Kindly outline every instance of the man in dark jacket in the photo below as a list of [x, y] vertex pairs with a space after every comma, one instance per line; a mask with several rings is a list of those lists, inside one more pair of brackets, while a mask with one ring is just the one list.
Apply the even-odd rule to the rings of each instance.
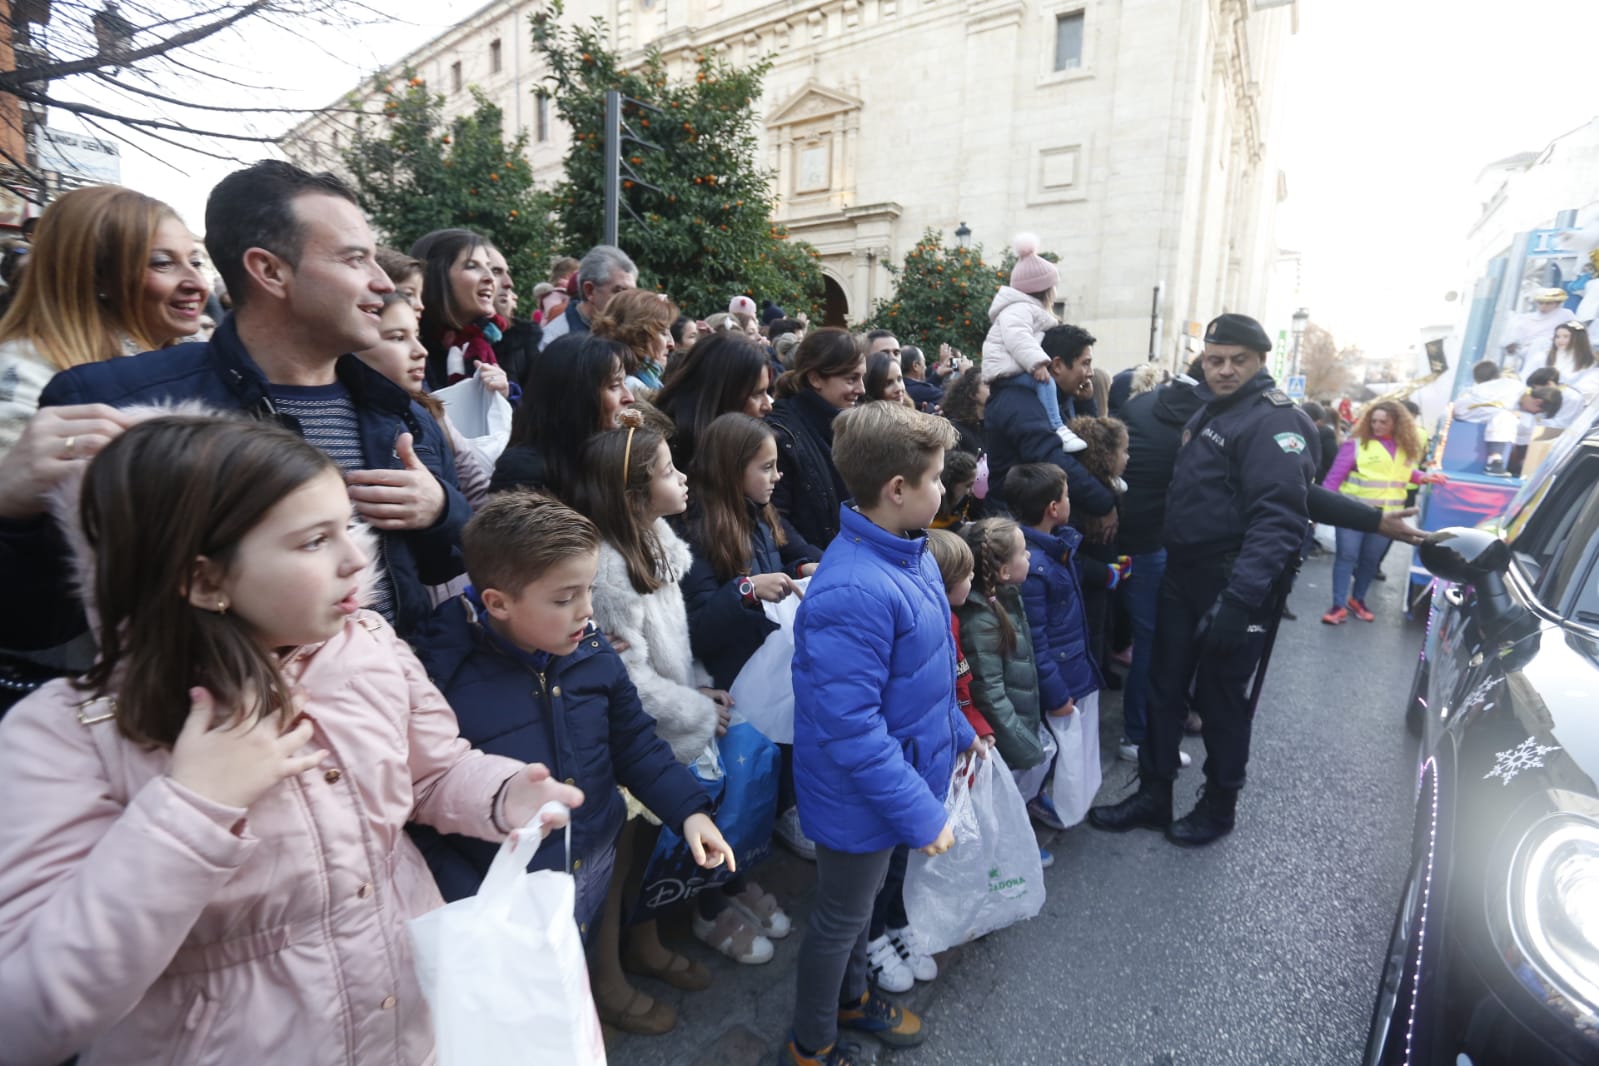
[[[74, 368], [55, 377], [41, 395], [41, 407], [97, 404], [120, 407], [190, 401], [285, 424], [328, 453], [344, 471], [356, 512], [381, 533], [383, 572], [372, 605], [406, 634], [429, 613], [427, 586], [449, 581], [462, 572], [458, 535], [471, 510], [456, 486], [454, 467], [441, 427], [409, 394], [349, 354], [378, 342], [377, 312], [392, 284], [375, 262], [372, 232], [348, 188], [333, 175], [308, 173], [284, 162], [266, 161], [227, 176], [213, 191], [207, 205], [207, 249], [232, 294], [235, 309], [210, 340]], [[40, 612], [66, 628], [83, 629], [82, 615], [64, 571], [61, 537], [48, 521], [0, 523], [8, 551], [0, 552], [0, 575], [49, 573], [55, 594], [15, 615]], [[0, 633], [0, 646], [18, 648], [6, 633]], [[61, 663], [67, 672], [89, 664]]]
[[[1272, 341], [1254, 319], [1226, 313], [1211, 322], [1205, 336], [1205, 383], [1193, 390], [1205, 405], [1187, 424], [1168, 492], [1163, 539], [1170, 563], [1160, 590], [1153, 659], [1162, 666], [1152, 677], [1147, 734], [1139, 752], [1139, 793], [1119, 804], [1092, 809], [1089, 820], [1097, 827], [1117, 831], [1140, 827], [1162, 828], [1171, 842], [1192, 847], [1209, 843], [1232, 830], [1237, 795], [1244, 783], [1253, 711], [1249, 690], [1284, 602], [1283, 595], [1310, 521], [1308, 500], [1318, 448], [1313, 425], [1276, 386], [1263, 367]], [[1179, 747], [1190, 687], [1203, 709], [1207, 783], [1194, 810], [1178, 822], [1172, 822], [1172, 784], [1179, 766]]]
[[917, 346], [904, 346], [901, 350], [900, 359], [905, 390], [919, 410], [933, 413], [942, 401], [943, 391], [939, 385], [928, 380], [928, 366], [924, 352]]
[[1128, 487], [1120, 502], [1119, 549], [1132, 558], [1132, 571], [1124, 595], [1133, 630], [1133, 656], [1124, 683], [1122, 757], [1136, 759], [1138, 747], [1144, 741], [1148, 684], [1153, 657], [1158, 596], [1166, 566], [1166, 552], [1162, 544], [1167, 496], [1186, 424], [1204, 404], [1195, 391], [1203, 370], [1196, 359], [1186, 372], [1156, 390], [1131, 397], [1121, 411], [1129, 439], [1129, 460], [1123, 476]]
[[1131, 367], [1122, 370], [1113, 376], [1106, 404], [1110, 417], [1121, 417], [1123, 409], [1131, 397], [1132, 380], [1137, 368]]
[[[1030, 462], [1050, 462], [1067, 472], [1069, 498], [1076, 521], [1115, 515], [1115, 498], [1112, 492], [1067, 452], [1049, 420], [1030, 375], [1022, 374], [994, 379], [984, 414], [984, 438], [989, 461], [989, 494], [992, 499], [1004, 499], [1004, 477], [1011, 467]], [[1050, 358], [1049, 373], [1062, 393], [1062, 415], [1069, 418], [1067, 404], [1092, 370], [1092, 338], [1076, 326], [1059, 326], [1045, 332], [1041, 345]], [[1108, 518], [1110, 533], [1114, 535], [1114, 521]]]
[[583, 256], [577, 274], [577, 298], [569, 302], [563, 315], [543, 325], [540, 346], [541, 350], [560, 337], [568, 334], [589, 332], [593, 316], [604, 310], [612, 296], [637, 287], [638, 270], [632, 260], [619, 248], [609, 245], [596, 245]]

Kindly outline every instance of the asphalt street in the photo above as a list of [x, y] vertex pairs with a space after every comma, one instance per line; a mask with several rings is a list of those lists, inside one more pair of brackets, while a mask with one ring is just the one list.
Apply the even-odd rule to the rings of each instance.
[[[1085, 1066], [1330, 1066], [1359, 1062], [1380, 962], [1403, 878], [1411, 819], [1414, 753], [1400, 714], [1423, 631], [1402, 619], [1400, 593], [1410, 552], [1396, 547], [1369, 599], [1378, 621], [1326, 627], [1318, 619], [1330, 603], [1330, 558], [1309, 561], [1290, 601], [1300, 620], [1284, 621], [1255, 726], [1250, 772], [1234, 834], [1206, 850], [1178, 850], [1152, 831], [1108, 835], [1085, 826], [1040, 836], [1057, 861], [1045, 874], [1049, 900], [1038, 917], [941, 956], [941, 977], [902, 998], [923, 1013], [930, 1036], [922, 1048], [881, 1054], [892, 1066], [1070, 1064]], [[716, 981], [706, 993], [682, 994], [641, 978], [641, 986], [679, 1006], [680, 1021], [674, 1032], [654, 1039], [611, 1034], [610, 1061], [623, 1065], [773, 1062], [788, 1021], [811, 867], [785, 855], [754, 875], [791, 911], [798, 928], [765, 967], [738, 967], [690, 940], [684, 927], [668, 931], [668, 941], [711, 967]], [[1118, 693], [1107, 693], [1101, 719], [1106, 765], [1101, 801], [1118, 799], [1137, 785], [1133, 765], [1114, 759], [1120, 720]], [[1196, 764], [1178, 782], [1178, 814], [1188, 809], [1201, 780], [1202, 740], [1184, 742]]]

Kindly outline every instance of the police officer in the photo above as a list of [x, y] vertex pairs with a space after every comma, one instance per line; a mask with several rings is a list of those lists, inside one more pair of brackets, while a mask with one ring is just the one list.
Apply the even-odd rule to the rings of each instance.
[[[1319, 446], [1314, 425], [1275, 384], [1263, 367], [1272, 343], [1258, 322], [1246, 316], [1226, 313], [1208, 324], [1202, 361], [1206, 381], [1194, 391], [1205, 403], [1186, 426], [1169, 491], [1163, 537], [1169, 561], [1160, 589], [1145, 739], [1139, 749], [1140, 789], [1123, 802], [1090, 810], [1089, 822], [1102, 830], [1163, 829], [1171, 842], [1185, 846], [1207, 845], [1233, 829], [1236, 798], [1245, 780], [1253, 712], [1251, 685], [1284, 604], [1289, 580], [1310, 522], [1306, 497], [1314, 477]], [[1173, 823], [1172, 797], [1191, 681], [1196, 705], [1202, 707], [1206, 784], [1193, 811]]]

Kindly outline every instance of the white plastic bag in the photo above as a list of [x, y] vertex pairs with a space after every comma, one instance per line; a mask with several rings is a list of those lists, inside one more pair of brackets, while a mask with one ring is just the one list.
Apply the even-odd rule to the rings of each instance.
[[[439, 1066], [521, 1066], [535, 1060], [542, 1066], [605, 1066], [604, 1043], [590, 990], [584, 954], [574, 916], [574, 882], [569, 873], [525, 870], [541, 841], [538, 817], [507, 839], [495, 857], [477, 895], [456, 901], [412, 920], [409, 925], [421, 987], [433, 1015]], [[559, 804], [547, 804], [540, 815], [557, 808]]]
[[1317, 523], [1314, 528], [1314, 541], [1324, 551], [1330, 553], [1336, 553], [1336, 534], [1333, 526], [1322, 523]]
[[746, 662], [729, 689], [737, 717], [749, 722], [767, 738], [779, 744], [793, 744], [794, 700], [792, 681], [792, 663], [794, 651], [793, 629], [803, 592], [810, 582], [807, 578], [795, 582], [802, 595], [790, 595], [776, 603], [761, 601], [765, 616], [780, 627], [768, 634], [764, 642]]
[[450, 421], [492, 464], [500, 455], [508, 444], [514, 410], [505, 396], [486, 388], [479, 377], [474, 376], [433, 391], [431, 395], [444, 404]]
[[1043, 791], [1047, 784], [1049, 773], [1053, 765], [1057, 747], [1055, 736], [1041, 720], [1037, 735], [1043, 751], [1043, 759], [1031, 768], [1011, 770], [1011, 775], [1024, 802], [1029, 802]]
[[1022, 798], [998, 750], [991, 750], [986, 759], [958, 759], [955, 776], [945, 807], [955, 839], [952, 849], [934, 858], [912, 850], [902, 893], [910, 925], [933, 954], [1038, 915], [1045, 898], [1039, 850]]
[[1098, 692], [1077, 700], [1075, 712], [1062, 718], [1045, 715], [1045, 721], [1056, 742], [1057, 752], [1049, 789], [1057, 815], [1066, 827], [1074, 826], [1084, 818], [1101, 784], [1103, 774], [1100, 758]]

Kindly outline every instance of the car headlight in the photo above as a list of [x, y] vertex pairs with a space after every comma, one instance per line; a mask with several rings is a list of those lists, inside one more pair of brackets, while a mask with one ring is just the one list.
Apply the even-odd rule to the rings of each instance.
[[1511, 917], [1529, 961], [1554, 988], [1591, 1013], [1599, 1013], [1599, 822], [1562, 812], [1536, 822], [1518, 846], [1509, 888]]

